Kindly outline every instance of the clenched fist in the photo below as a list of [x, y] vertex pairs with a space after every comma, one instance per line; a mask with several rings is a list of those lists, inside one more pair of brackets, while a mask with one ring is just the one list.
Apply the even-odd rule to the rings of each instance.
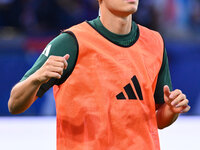
[[190, 106], [188, 105], [189, 101], [186, 97], [186, 95], [182, 93], [182, 91], [177, 89], [173, 91], [170, 91], [169, 87], [167, 86], [168, 85], [164, 86], [164, 97], [165, 103], [169, 106], [172, 111], [172, 112], [177, 113], [185, 113], [189, 111], [190, 110]]
[[40, 69], [35, 72], [35, 75], [37, 79], [40, 83], [45, 83], [49, 81], [49, 79], [53, 78], [60, 79], [62, 74], [63, 74], [63, 70], [67, 68], [68, 64], [67, 61], [69, 58], [69, 54], [67, 54], [63, 57], [59, 56], [50, 56]]

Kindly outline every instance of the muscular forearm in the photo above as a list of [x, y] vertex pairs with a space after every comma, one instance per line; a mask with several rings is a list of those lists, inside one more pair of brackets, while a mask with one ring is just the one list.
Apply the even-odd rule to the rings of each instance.
[[14, 87], [11, 92], [9, 102], [8, 100], [8, 104], [9, 112], [13, 114], [18, 114], [23, 112], [28, 109], [37, 98], [36, 95], [38, 90], [41, 85], [41, 83], [37, 81], [37, 78], [33, 75], [32, 75], [24, 81], [20, 82], [16, 85]]
[[165, 103], [166, 104], [164, 104], [158, 109], [156, 114], [157, 120], [157, 124], [159, 129], [162, 129], [170, 125], [175, 122], [179, 115], [179, 113], [174, 113], [170, 108], [170, 106]]

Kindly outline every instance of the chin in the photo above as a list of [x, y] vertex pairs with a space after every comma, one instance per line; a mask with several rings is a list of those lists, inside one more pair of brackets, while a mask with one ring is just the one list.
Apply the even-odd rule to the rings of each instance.
[[123, 15], [124, 14], [126, 16], [131, 15], [135, 13], [136, 13], [137, 9], [137, 7], [131, 7], [133, 8], [126, 9], [123, 11], [121, 11]]
[[138, 9], [137, 5], [125, 5], [121, 7], [118, 7], [116, 10], [116, 7], [112, 7], [112, 5], [110, 10], [115, 14], [119, 16], [125, 17], [133, 14], [136, 13], [137, 9]]
[[125, 10], [129, 10], [127, 11], [131, 14], [137, 13], [136, 12], [138, 8], [137, 6], [132, 6], [128, 9]]

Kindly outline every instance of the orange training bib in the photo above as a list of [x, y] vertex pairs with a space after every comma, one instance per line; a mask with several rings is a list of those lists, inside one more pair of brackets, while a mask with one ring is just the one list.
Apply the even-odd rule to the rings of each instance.
[[140, 35], [135, 44], [129, 47], [121, 47], [114, 44], [105, 38], [89, 25], [85, 22], [68, 29], [67, 31], [72, 31], [76, 37], [79, 45], [79, 53], [76, 65], [70, 77], [60, 86], [54, 86], [54, 93], [56, 101], [57, 119], [57, 149], [60, 150], [160, 150], [156, 118], [154, 95], [158, 74], [162, 63], [163, 51], [163, 40], [159, 34], [144, 27], [139, 26]]

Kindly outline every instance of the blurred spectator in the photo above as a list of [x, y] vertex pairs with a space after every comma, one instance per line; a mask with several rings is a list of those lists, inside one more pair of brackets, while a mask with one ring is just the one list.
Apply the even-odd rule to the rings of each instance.
[[[12, 27], [26, 33], [32, 34], [36, 34], [40, 35], [43, 33], [50, 34], [60, 30], [65, 29], [73, 25], [81, 22], [86, 20], [90, 20], [96, 18], [98, 14], [98, 2], [95, 0], [29, 0], [0, 0], [0, 27]], [[191, 31], [194, 31], [195, 34], [200, 34], [200, 1], [198, 0], [140, 0], [140, 3], [138, 11], [134, 16], [134, 20], [138, 23], [148, 27], [159, 31], [163, 34], [172, 37], [177, 37], [190, 38]]]
[[68, 0], [58, 0], [56, 1], [58, 5], [60, 8], [58, 13], [59, 13], [57, 17], [59, 18], [59, 23], [60, 29], [64, 29], [68, 28], [73, 25], [78, 23], [84, 21], [85, 17], [84, 19], [85, 14], [86, 16], [85, 11], [82, 6], [83, 6], [84, 2], [81, 0], [72, 0], [74, 1]]
[[59, 20], [57, 16], [59, 15], [58, 12], [59, 8], [56, 2], [54, 1], [56, 0], [42, 0], [37, 4], [39, 4], [36, 11], [36, 15], [39, 27], [40, 28], [38, 28], [40, 32], [43, 31], [48, 31], [55, 30], [57, 27]]
[[20, 23], [19, 19], [22, 12], [23, 6], [22, 2], [19, 0], [1, 0], [0, 3], [0, 26], [2, 27], [11, 26], [16, 28], [21, 29]]
[[138, 23], [142, 25], [150, 28], [156, 30], [158, 29], [158, 17], [159, 15], [157, 10], [156, 9], [154, 4], [152, 0], [150, 1], [141, 0], [139, 6], [138, 10], [134, 16], [134, 20]]
[[195, 2], [194, 0], [191, 6], [191, 10], [192, 9], [190, 16], [191, 14], [190, 18], [190, 20], [191, 28], [195, 31], [193, 32], [198, 32], [200, 35], [200, 1], [199, 0], [195, 0]]
[[77, 24], [83, 21], [92, 19], [97, 17], [98, 11], [98, 5], [97, 1], [91, 0], [72, 0], [74, 1], [68, 0], [4, 0], [0, 0], [0, 27], [13, 27], [19, 30], [23, 33], [24, 32], [31, 34], [38, 34], [51, 32], [55, 31], [59, 31], [67, 28], [75, 24]]
[[84, 2], [84, 6], [83, 4], [85, 11], [86, 9], [86, 14], [84, 15], [86, 15], [88, 20], [91, 20], [97, 17], [99, 12], [98, 9], [99, 9], [97, 0], [85, 0]]
[[20, 20], [21, 24], [22, 27], [24, 32], [29, 33], [38, 31], [37, 30], [38, 25], [39, 27], [38, 23], [38, 20], [36, 14], [36, 10], [38, 6], [40, 1], [34, 0], [22, 0], [23, 4], [23, 10], [20, 16]]

